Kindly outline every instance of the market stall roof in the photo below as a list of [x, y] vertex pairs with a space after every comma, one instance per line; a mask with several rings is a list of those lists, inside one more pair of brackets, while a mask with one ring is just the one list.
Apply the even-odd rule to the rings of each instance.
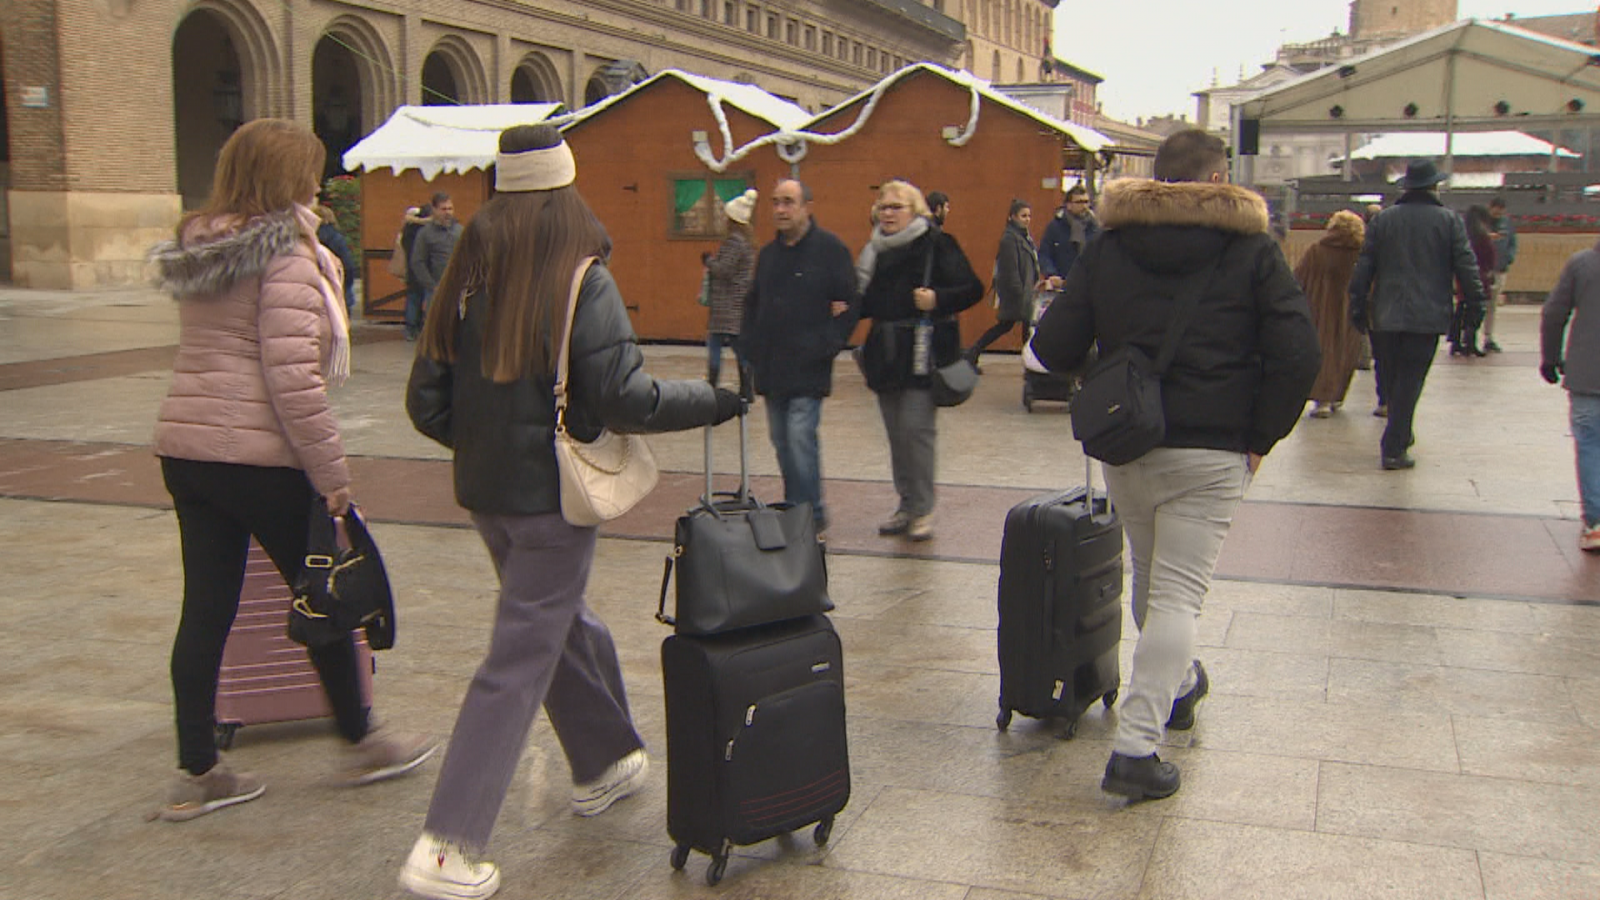
[[1242, 119], [1259, 121], [1261, 132], [1295, 132], [1500, 131], [1513, 128], [1590, 127], [1600, 122], [1600, 54], [1592, 47], [1522, 29], [1504, 22], [1466, 19], [1293, 80], [1242, 103]]
[[801, 107], [751, 84], [725, 81], [675, 69], [667, 69], [627, 89], [559, 119], [556, 123], [564, 129], [577, 126], [617, 104], [624, 102], [664, 80], [674, 79], [684, 83], [705, 95], [714, 108], [727, 105], [780, 129], [795, 127], [810, 118], [811, 114]]
[[[1565, 158], [1579, 158], [1580, 154], [1518, 131], [1499, 131], [1456, 134], [1450, 142], [1454, 157], [1549, 157], [1552, 153]], [[1353, 152], [1352, 158], [1359, 159], [1442, 157], [1446, 152], [1446, 136], [1443, 132], [1379, 134], [1372, 141]]]
[[[990, 82], [976, 77], [966, 71], [953, 70], [933, 63], [921, 62], [899, 69], [868, 89], [817, 115], [800, 130], [807, 131], [822, 121], [836, 115], [839, 111], [864, 101], [869, 105], [875, 105], [877, 98], [901, 82], [920, 73], [926, 73], [945, 79], [970, 90], [977, 96], [1034, 120], [1067, 138], [1085, 151], [1093, 153], [1114, 144], [1111, 139], [1096, 130], [1057, 118], [1034, 108], [993, 88]], [[980, 127], [977, 122], [976, 103], [967, 129]], [[862, 113], [863, 119], [871, 113]]]
[[411, 168], [417, 169], [429, 181], [441, 172], [456, 173], [485, 168], [494, 162], [500, 131], [516, 125], [542, 123], [563, 108], [560, 103], [532, 103], [447, 106], [400, 106], [387, 121], [344, 154], [342, 161], [345, 169], [351, 171], [389, 167], [397, 174]]

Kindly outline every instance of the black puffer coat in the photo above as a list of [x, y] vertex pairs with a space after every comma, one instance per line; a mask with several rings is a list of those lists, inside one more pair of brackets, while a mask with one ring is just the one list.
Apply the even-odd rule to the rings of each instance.
[[[961, 342], [956, 314], [978, 303], [985, 290], [955, 238], [944, 232], [932, 229], [906, 246], [885, 250], [876, 257], [871, 278], [862, 294], [862, 317], [874, 320], [864, 345], [862, 364], [869, 388], [878, 393], [915, 388], [926, 389], [931, 386], [931, 375], [912, 375], [914, 325], [924, 314], [916, 308], [912, 293], [916, 287], [933, 287], [938, 302], [935, 310], [928, 314], [934, 321], [932, 348], [933, 366], [949, 364], [960, 354]], [[934, 254], [931, 284], [925, 284], [930, 251]]]
[[[1167, 331], [1177, 293], [1194, 278], [1211, 278], [1161, 384], [1167, 434], [1163, 446], [1266, 453], [1295, 426], [1320, 367], [1321, 354], [1308, 303], [1270, 234], [1264, 200], [1249, 190], [1227, 184], [1159, 182], [1127, 178], [1107, 185], [1101, 211], [1106, 231], [1086, 247], [1059, 294], [1041, 319], [1031, 345], [1035, 354], [1050, 370], [1067, 371], [1081, 365], [1091, 346], [1098, 342], [1102, 355], [1130, 342], [1154, 360]], [[1215, 275], [1204, 274], [1217, 261]]]
[[[406, 395], [407, 412], [418, 431], [454, 450], [454, 486], [458, 503], [470, 511], [495, 514], [530, 515], [560, 511], [559, 477], [554, 452], [554, 375], [540, 375], [505, 384], [494, 383], [482, 374], [481, 351], [487, 308], [486, 300], [479, 294], [468, 299], [466, 315], [457, 334], [457, 362], [451, 366], [419, 355], [414, 363]], [[714, 389], [703, 380], [658, 381], [643, 370], [643, 361], [618, 288], [607, 268], [596, 263], [584, 277], [575, 314], [569, 370], [568, 429], [579, 440], [592, 440], [603, 427], [626, 433], [674, 431], [712, 424], [716, 409]]]

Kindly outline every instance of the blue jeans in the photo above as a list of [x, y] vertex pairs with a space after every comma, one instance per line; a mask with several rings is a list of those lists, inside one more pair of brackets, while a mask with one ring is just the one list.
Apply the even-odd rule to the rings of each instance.
[[1586, 528], [1600, 527], [1600, 395], [1569, 393], [1570, 422], [1576, 448], [1578, 484], [1583, 518]]
[[408, 285], [404, 319], [405, 329], [408, 334], [415, 334], [421, 329], [427, 305], [431, 292], [420, 286], [414, 286]]
[[722, 352], [724, 347], [732, 349], [737, 363], [743, 365], [743, 355], [737, 335], [718, 332], [709, 332], [707, 336], [708, 360], [708, 382], [714, 386], [719, 383], [722, 360]]
[[822, 398], [802, 396], [787, 398], [766, 397], [770, 437], [776, 453], [784, 482], [785, 501], [794, 504], [807, 503], [811, 505], [818, 531], [825, 529], [827, 520], [822, 498], [820, 451], [818, 436]]

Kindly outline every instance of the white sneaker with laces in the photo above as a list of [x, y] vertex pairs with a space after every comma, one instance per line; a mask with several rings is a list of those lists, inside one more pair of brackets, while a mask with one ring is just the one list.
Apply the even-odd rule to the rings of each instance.
[[634, 794], [644, 786], [648, 771], [648, 759], [644, 750], [639, 749], [630, 753], [614, 764], [599, 778], [591, 782], [574, 786], [572, 798], [573, 811], [580, 816], [595, 816], [607, 810], [616, 802]]
[[1600, 523], [1587, 527], [1580, 535], [1580, 549], [1587, 552], [1600, 552]]
[[424, 833], [416, 842], [399, 875], [400, 886], [414, 894], [432, 900], [484, 900], [496, 893], [500, 885], [500, 872], [495, 864], [471, 860], [461, 846]]

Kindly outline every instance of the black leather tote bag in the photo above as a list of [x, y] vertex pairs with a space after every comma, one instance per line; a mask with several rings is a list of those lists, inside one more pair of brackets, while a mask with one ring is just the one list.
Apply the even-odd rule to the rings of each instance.
[[309, 647], [327, 646], [359, 628], [365, 629], [368, 644], [374, 651], [393, 647], [396, 634], [393, 594], [381, 556], [364, 522], [354, 506], [341, 518], [346, 539], [342, 545], [339, 539], [340, 528], [318, 497], [312, 501], [308, 545], [302, 568], [293, 585], [294, 597], [289, 615], [288, 636], [296, 642]]

